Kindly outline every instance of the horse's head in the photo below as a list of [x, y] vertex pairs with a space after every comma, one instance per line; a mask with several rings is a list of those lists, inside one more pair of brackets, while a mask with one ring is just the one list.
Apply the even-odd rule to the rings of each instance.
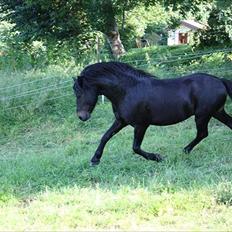
[[94, 108], [97, 102], [97, 91], [95, 87], [88, 84], [84, 77], [83, 76], [79, 76], [79, 77], [74, 79], [74, 84], [73, 86], [74, 92], [76, 96], [76, 106], [77, 114], [80, 120], [85, 121], [89, 119]]

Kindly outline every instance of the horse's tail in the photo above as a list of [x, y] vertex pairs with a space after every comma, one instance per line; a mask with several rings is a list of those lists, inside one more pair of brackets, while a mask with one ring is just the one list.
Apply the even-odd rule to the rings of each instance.
[[223, 79], [222, 80], [222, 81], [226, 88], [227, 92], [231, 99], [232, 99], [232, 81], [231, 80]]

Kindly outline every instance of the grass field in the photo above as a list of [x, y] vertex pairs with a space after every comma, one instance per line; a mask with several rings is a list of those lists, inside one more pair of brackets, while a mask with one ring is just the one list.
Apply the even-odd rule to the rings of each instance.
[[[84, 123], [77, 120], [75, 113], [75, 100], [73, 95], [58, 97], [72, 92], [71, 83], [67, 82], [67, 90], [60, 89], [51, 93], [44, 92], [28, 96], [24, 99], [12, 99], [9, 104], [1, 104], [0, 116], [0, 230], [94, 230], [98, 229], [119, 230], [215, 230], [231, 231], [232, 226], [232, 155], [231, 130], [215, 120], [211, 121], [209, 127], [209, 137], [199, 144], [191, 154], [187, 155], [182, 152], [183, 147], [193, 139], [196, 132], [193, 118], [176, 125], [165, 127], [150, 127], [143, 143], [143, 148], [148, 151], [159, 152], [167, 158], [161, 163], [145, 160], [132, 153], [133, 128], [129, 127], [125, 128], [108, 143], [104, 152], [100, 166], [90, 168], [89, 161], [98, 145], [101, 136], [111, 124], [114, 118], [109, 101], [103, 104], [99, 101], [90, 121]], [[24, 82], [33, 81], [37, 79], [51, 77], [51, 79], [38, 83], [33, 83], [33, 87], [28, 85], [18, 88], [14, 88], [9, 92], [1, 92], [1, 96], [18, 96], [29, 89], [38, 88], [44, 88], [52, 84], [56, 79], [57, 89], [71, 75], [79, 70], [68, 71], [54, 67], [50, 70], [20, 73], [2, 73], [2, 86], [16, 85]], [[232, 101], [228, 99], [227, 110], [232, 116]], [[232, 63], [222, 63], [221, 66], [229, 67]], [[207, 61], [208, 67], [212, 69], [211, 61]], [[23, 104], [27, 106], [10, 109]], [[158, 67], [150, 67], [151, 72]], [[222, 59], [218, 56], [214, 59]], [[182, 69], [187, 68], [182, 65]], [[225, 76], [230, 77], [230, 73]]]

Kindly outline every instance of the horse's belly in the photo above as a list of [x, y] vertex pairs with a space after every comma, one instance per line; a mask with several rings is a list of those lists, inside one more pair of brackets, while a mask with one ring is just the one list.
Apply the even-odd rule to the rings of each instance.
[[183, 121], [192, 116], [193, 115], [184, 115], [186, 116], [173, 117], [175, 116], [171, 117], [155, 118], [155, 117], [152, 119], [151, 124], [154, 125], [163, 126], [175, 124]]
[[142, 125], [146, 124], [161, 125], [169, 125], [177, 123], [183, 121], [193, 115], [194, 108], [190, 101], [183, 101], [183, 98], [181, 104], [176, 101], [175, 102], [167, 101], [165, 103], [157, 104], [157, 101], [150, 102], [148, 101], [141, 101], [136, 104], [131, 104], [129, 108], [125, 105], [121, 106], [118, 111], [119, 118], [123, 120], [124, 122], [133, 126], [138, 124]]
[[139, 125], [143, 125], [147, 124], [156, 125], [162, 126], [175, 124], [182, 121], [186, 120], [188, 118], [193, 115], [192, 112], [179, 112], [175, 111], [169, 112], [168, 111], [164, 112], [158, 112], [160, 113], [154, 112], [156, 113], [149, 111], [151, 112], [146, 111], [140, 112], [142, 111], [137, 111], [136, 113], [130, 114], [129, 112], [124, 114], [120, 114], [120, 119], [121, 119], [128, 124], [132, 126]]
[[170, 125], [175, 124], [179, 122], [181, 122], [185, 120], [194, 114], [194, 110], [191, 104], [184, 104], [180, 105], [168, 105], [165, 107], [159, 108], [155, 108], [151, 113], [151, 124], [158, 125]]

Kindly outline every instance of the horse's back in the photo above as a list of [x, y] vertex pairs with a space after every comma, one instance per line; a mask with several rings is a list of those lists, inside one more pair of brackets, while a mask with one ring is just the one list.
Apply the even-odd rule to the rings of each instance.
[[196, 73], [194, 74], [193, 74], [174, 79], [165, 79], [164, 82], [164, 87], [166, 84], [166, 87], [171, 86], [176, 87], [176, 90], [179, 91], [187, 92], [191, 91], [191, 94], [193, 94], [198, 98], [202, 96], [204, 99], [208, 94], [211, 98], [216, 97], [216, 99], [219, 95], [223, 95], [227, 94], [225, 86], [222, 81], [218, 78], [212, 75], [203, 73]]
[[152, 124], [161, 125], [167, 125], [176, 123], [184, 120], [193, 115], [204, 114], [211, 114], [217, 111], [221, 106], [225, 102], [227, 93], [223, 82], [219, 79], [213, 76], [206, 74], [199, 73], [201, 74], [194, 74], [174, 79], [166, 79], [159, 82], [155, 80], [152, 85], [152, 89], [144, 88], [147, 93], [147, 101], [151, 114]]

